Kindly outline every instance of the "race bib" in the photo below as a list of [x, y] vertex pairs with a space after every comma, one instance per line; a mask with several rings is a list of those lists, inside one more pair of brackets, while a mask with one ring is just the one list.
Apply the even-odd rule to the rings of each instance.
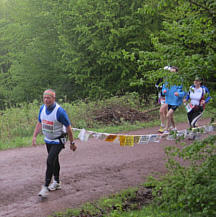
[[188, 103], [189, 104], [185, 104], [185, 108], [188, 114], [191, 110], [192, 110], [194, 106], [192, 104]]
[[53, 133], [54, 131], [54, 122], [45, 120], [42, 120], [42, 131], [45, 131], [49, 133]]

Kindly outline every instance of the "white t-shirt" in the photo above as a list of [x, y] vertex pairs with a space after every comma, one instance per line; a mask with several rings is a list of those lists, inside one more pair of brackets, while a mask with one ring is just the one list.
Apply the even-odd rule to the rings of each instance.
[[200, 103], [200, 101], [202, 97], [203, 93], [203, 89], [202, 87], [198, 88], [192, 87], [190, 91], [190, 97], [192, 106], [193, 105], [199, 105]]

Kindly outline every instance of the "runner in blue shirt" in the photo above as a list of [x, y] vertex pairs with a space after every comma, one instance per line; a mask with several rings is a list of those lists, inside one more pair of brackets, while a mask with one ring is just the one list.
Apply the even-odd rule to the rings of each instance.
[[[40, 131], [44, 134], [44, 138], [46, 145], [48, 154], [47, 161], [47, 165], [45, 179], [45, 183], [42, 188], [38, 195], [42, 197], [46, 197], [49, 190], [51, 191], [61, 189], [61, 184], [59, 178], [60, 167], [59, 160], [59, 154], [64, 147], [66, 140], [66, 136], [67, 134], [70, 142], [70, 149], [74, 151], [78, 148], [75, 146], [72, 130], [70, 121], [67, 114], [63, 108], [58, 104], [55, 101], [56, 98], [55, 91], [51, 89], [49, 89], [43, 92], [43, 100], [44, 104], [40, 108], [38, 119], [34, 132], [32, 141], [32, 145], [36, 147], [36, 138]], [[53, 175], [54, 177], [52, 184], [51, 182]]]
[[[174, 117], [174, 113], [177, 108], [182, 104], [185, 93], [182, 89], [182, 85], [176, 86], [178, 85], [174, 85], [170, 87], [168, 87], [168, 83], [166, 82], [163, 86], [162, 91], [165, 95], [165, 103], [168, 104], [168, 112], [166, 116], [167, 120], [165, 129], [163, 133], [165, 134], [169, 133], [169, 130], [173, 130], [175, 131], [177, 130], [175, 124]], [[170, 70], [170, 72], [178, 72], [178, 68], [174, 66], [172, 66]]]

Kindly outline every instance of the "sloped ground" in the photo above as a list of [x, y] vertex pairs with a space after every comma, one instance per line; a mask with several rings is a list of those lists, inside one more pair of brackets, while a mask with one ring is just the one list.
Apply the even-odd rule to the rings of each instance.
[[[155, 108], [147, 110], [142, 112], [138, 110], [122, 105], [112, 105], [112, 107], [107, 107], [100, 109], [95, 109], [93, 113], [94, 120], [99, 122], [103, 124], [112, 124], [110, 123], [118, 124], [122, 122], [123, 121], [128, 121], [132, 123], [133, 123], [136, 121], [146, 121], [151, 120], [155, 118], [159, 118], [159, 112], [158, 114], [159, 106], [156, 106]], [[157, 111], [157, 115], [153, 114], [154, 111]]]
[[[101, 140], [90, 139], [87, 143], [83, 142], [77, 141], [78, 148], [76, 152], [71, 152], [67, 146], [60, 155], [62, 189], [55, 192], [50, 192], [48, 199], [42, 202], [37, 195], [40, 189], [44, 179], [46, 158], [47, 155], [45, 147], [41, 145], [35, 148], [33, 147], [13, 149], [12, 150], [0, 151], [0, 216], [5, 217], [44, 217], [57, 211], [61, 211], [67, 208], [77, 207], [85, 202], [94, 200], [109, 194], [114, 193], [131, 186], [136, 186], [145, 181], [148, 175], [161, 174], [166, 172], [163, 148], [168, 145], [175, 145], [175, 141], [169, 141], [165, 139], [161, 140], [160, 143], [149, 143], [145, 145], [136, 145], [133, 147], [121, 147], [115, 144], [101, 141]], [[157, 128], [142, 129], [132, 132], [127, 134], [138, 134], [142, 135], [157, 132]], [[178, 129], [184, 129], [188, 125], [183, 123], [177, 125]], [[199, 124], [206, 124], [210, 120], [202, 120]]]

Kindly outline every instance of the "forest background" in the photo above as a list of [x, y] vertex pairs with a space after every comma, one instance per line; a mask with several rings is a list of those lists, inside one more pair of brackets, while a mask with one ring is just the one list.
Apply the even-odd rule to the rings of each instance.
[[[194, 76], [198, 73], [203, 79], [205, 84], [211, 91], [211, 95], [215, 96], [216, 66], [216, 2], [212, 0], [138, 0], [134, 1], [128, 0], [58, 0], [54, 1], [48, 0], [0, 0], [0, 108], [4, 109], [25, 102], [29, 103], [35, 100], [41, 101], [42, 92], [49, 87], [56, 90], [58, 98], [66, 102], [81, 100], [89, 101], [108, 98], [114, 96], [121, 96], [134, 91], [139, 94], [140, 100], [148, 101], [151, 94], [156, 92], [154, 85], [158, 78], [166, 76], [169, 81], [177, 83], [182, 82], [186, 91], [193, 82]], [[172, 76], [162, 70], [165, 65], [174, 65], [179, 67], [180, 75]]]
[[[74, 127], [94, 127], [89, 117], [93, 108], [101, 108], [105, 102], [111, 105], [115, 100], [115, 105], [126, 105], [131, 103], [130, 97], [148, 107], [155, 98], [157, 91], [155, 84], [158, 78], [165, 77], [171, 83], [179, 84], [183, 83], [184, 90], [188, 90], [194, 79], [195, 75], [200, 75], [211, 93], [212, 99], [208, 107], [216, 108], [216, 15], [216, 0], [84, 0], [0, 0], [0, 130], [0, 149], [4, 149], [18, 144], [23, 145], [30, 145], [32, 133], [37, 119], [38, 110], [42, 100], [42, 92], [49, 87], [57, 91], [57, 101], [64, 103], [64, 108], [68, 111]], [[179, 188], [176, 188], [176, 180], [181, 180], [182, 174], [182, 169], [176, 170], [179, 174], [175, 175], [172, 184], [169, 179], [165, 185], [170, 192], [163, 194], [164, 203], [174, 202], [174, 206], [166, 205], [177, 210], [189, 209], [189, 213], [199, 210], [197, 216], [215, 216], [215, 146], [208, 153], [213, 153], [211, 157], [207, 156], [206, 164], [199, 168], [204, 169], [198, 173], [192, 168], [192, 178], [179, 182]], [[162, 69], [167, 65], [174, 65], [179, 67], [180, 74], [174, 75]], [[202, 152], [202, 148], [207, 148], [203, 144], [198, 144]], [[215, 145], [215, 136], [211, 145]], [[195, 191], [194, 182], [198, 183]], [[174, 197], [179, 194], [179, 201]], [[189, 191], [181, 191], [186, 187]], [[31, 138], [24, 142], [25, 137]], [[200, 162], [200, 156], [195, 155]], [[198, 180], [203, 181], [202, 186]], [[187, 154], [199, 149], [194, 149]]]
[[[120, 106], [138, 109], [139, 105], [146, 109], [155, 107], [157, 92], [155, 85], [159, 77], [165, 78], [171, 84], [183, 84], [184, 91], [188, 91], [193, 82], [195, 75], [199, 75], [211, 92], [212, 100], [208, 108], [216, 108], [216, 72], [216, 4], [214, 0], [200, 0], [196, 1], [190, 0], [138, 0], [134, 1], [126, 0], [63, 0], [54, 1], [48, 0], [0, 0], [0, 109], [1, 113], [0, 124], [0, 144], [1, 148], [11, 147], [12, 144], [29, 145], [29, 139], [24, 142], [24, 137], [31, 137], [37, 120], [39, 106], [42, 102], [42, 94], [45, 89], [50, 88], [55, 89], [57, 93], [57, 102], [61, 103], [68, 113], [73, 127], [82, 128], [92, 128], [97, 127], [96, 120], [106, 109], [113, 109]], [[163, 68], [167, 65], [174, 65], [179, 67], [179, 74], [173, 74]], [[115, 124], [116, 117], [112, 116]], [[121, 116], [117, 122], [121, 121]], [[149, 123], [146, 118], [145, 123]]]

